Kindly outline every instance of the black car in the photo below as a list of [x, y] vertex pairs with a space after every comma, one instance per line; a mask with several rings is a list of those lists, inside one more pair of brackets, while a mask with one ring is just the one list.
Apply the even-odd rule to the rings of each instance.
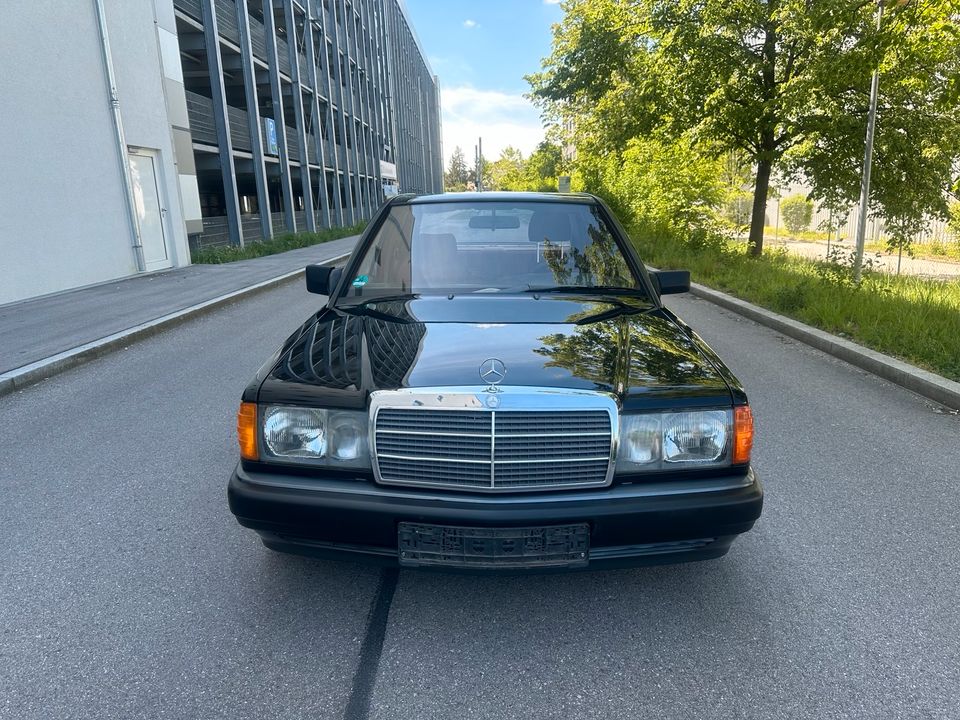
[[371, 559], [404, 566], [482, 569], [593, 568], [714, 558], [725, 554], [736, 535], [750, 530], [762, 511], [762, 489], [750, 463], [753, 419], [742, 385], [716, 354], [661, 302], [660, 295], [688, 290], [688, 272], [648, 272], [609, 208], [590, 194], [473, 193], [396, 197], [384, 205], [370, 223], [345, 268], [307, 267], [307, 289], [329, 298], [263, 366], [244, 391], [238, 419], [241, 459], [229, 483], [229, 506], [241, 524], [258, 532], [268, 549], [301, 553]]

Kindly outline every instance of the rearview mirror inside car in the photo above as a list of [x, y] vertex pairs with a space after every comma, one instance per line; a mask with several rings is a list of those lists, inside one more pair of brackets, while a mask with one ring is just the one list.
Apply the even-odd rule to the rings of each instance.
[[651, 276], [654, 280], [661, 295], [684, 293], [690, 291], [690, 272], [686, 270], [677, 270], [673, 271], [655, 271], [651, 272]]
[[477, 215], [470, 218], [469, 223], [469, 228], [480, 229], [515, 229], [520, 227], [520, 218], [516, 215]]

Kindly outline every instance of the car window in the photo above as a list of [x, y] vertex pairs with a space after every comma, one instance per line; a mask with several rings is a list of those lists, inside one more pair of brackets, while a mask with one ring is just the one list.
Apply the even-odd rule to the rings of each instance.
[[346, 292], [346, 296], [368, 296], [384, 294], [510, 293], [545, 287], [639, 287], [615, 238], [603, 221], [596, 206], [579, 203], [529, 202], [521, 203], [482, 201], [474, 202], [406, 204], [393, 207], [365, 253]]

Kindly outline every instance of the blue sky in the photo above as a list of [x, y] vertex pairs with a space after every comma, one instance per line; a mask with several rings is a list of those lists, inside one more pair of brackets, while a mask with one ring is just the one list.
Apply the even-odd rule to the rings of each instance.
[[530, 89], [522, 77], [539, 69], [541, 59], [550, 53], [551, 25], [563, 19], [558, 0], [405, 0], [408, 12], [434, 72], [440, 77], [445, 166], [456, 145], [460, 145], [470, 163], [477, 136], [482, 134], [485, 158], [496, 159], [503, 148], [512, 144], [527, 156], [544, 136], [538, 111], [522, 96]]

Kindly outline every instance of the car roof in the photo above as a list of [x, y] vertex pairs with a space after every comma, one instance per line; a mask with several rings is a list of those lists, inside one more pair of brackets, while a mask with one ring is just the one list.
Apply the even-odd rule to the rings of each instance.
[[456, 202], [550, 202], [561, 203], [594, 204], [598, 201], [592, 194], [584, 193], [511, 192], [499, 191], [488, 191], [486, 192], [465, 192], [422, 195], [400, 195], [393, 200], [393, 204], [426, 204]]

